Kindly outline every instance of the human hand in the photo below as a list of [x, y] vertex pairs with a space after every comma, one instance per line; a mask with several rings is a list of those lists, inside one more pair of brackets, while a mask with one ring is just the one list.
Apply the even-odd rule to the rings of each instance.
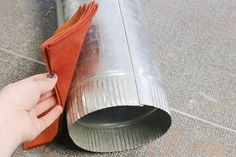
[[[37, 137], [40, 133], [50, 125], [59, 117], [62, 112], [62, 108], [60, 105], [56, 105], [57, 103], [55, 95], [53, 89], [55, 86], [58, 78], [54, 75], [40, 74], [22, 80], [18, 82], [10, 84], [3, 88], [0, 92], [0, 157], [10, 156], [12, 152], [16, 149], [18, 145], [26, 141], [30, 141]], [[43, 112], [50, 110], [46, 115], [40, 116]]]

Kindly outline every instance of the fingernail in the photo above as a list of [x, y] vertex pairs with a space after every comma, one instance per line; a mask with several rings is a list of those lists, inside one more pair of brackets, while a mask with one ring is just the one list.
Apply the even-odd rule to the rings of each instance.
[[56, 78], [56, 74], [54, 73], [50, 73], [46, 76], [49, 78]]

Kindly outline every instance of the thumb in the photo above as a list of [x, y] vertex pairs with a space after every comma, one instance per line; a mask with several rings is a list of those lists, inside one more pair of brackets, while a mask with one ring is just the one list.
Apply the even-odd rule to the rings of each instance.
[[48, 74], [48, 76], [44, 79], [38, 80], [34, 82], [36, 83], [38, 88], [39, 88], [41, 94], [47, 93], [48, 92], [52, 90], [53, 90], [53, 89], [55, 86], [58, 80], [58, 78], [56, 74], [54, 73], [50, 73], [52, 74]]

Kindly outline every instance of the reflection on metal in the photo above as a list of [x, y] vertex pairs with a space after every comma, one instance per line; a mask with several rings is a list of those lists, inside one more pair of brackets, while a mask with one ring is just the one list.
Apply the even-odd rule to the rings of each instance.
[[[98, 0], [99, 5], [99, 9], [87, 34], [76, 69], [67, 102], [67, 118], [69, 133], [75, 144], [84, 149], [96, 152], [109, 152], [126, 150], [138, 147], [148, 143], [163, 135], [169, 128], [171, 124], [171, 119], [165, 92], [159, 71], [155, 55], [149, 43], [148, 37], [145, 31], [145, 25], [141, 6], [138, 0], [133, 1], [123, 0]], [[68, 1], [58, 0], [57, 5], [59, 25], [70, 17], [78, 6], [91, 1], [78, 0]]]

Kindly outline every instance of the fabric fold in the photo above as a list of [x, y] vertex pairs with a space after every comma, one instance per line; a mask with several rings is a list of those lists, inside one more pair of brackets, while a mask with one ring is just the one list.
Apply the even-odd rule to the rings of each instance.
[[[74, 15], [66, 22], [56, 30], [52, 37], [51, 37], [41, 45], [41, 50], [47, 65], [47, 68], [50, 73], [52, 72], [57, 74], [58, 78], [58, 82], [55, 88], [57, 99], [59, 104], [65, 109], [65, 104], [68, 93], [72, 80], [76, 65], [80, 52], [84, 39], [90, 25], [91, 21], [95, 14], [98, 8], [98, 4], [92, 1], [91, 3], [80, 6]], [[49, 143], [58, 135], [60, 128], [60, 119], [63, 117], [60, 117], [51, 125], [45, 130], [35, 139], [31, 141], [24, 143], [24, 149], [29, 149], [41, 145]]]

